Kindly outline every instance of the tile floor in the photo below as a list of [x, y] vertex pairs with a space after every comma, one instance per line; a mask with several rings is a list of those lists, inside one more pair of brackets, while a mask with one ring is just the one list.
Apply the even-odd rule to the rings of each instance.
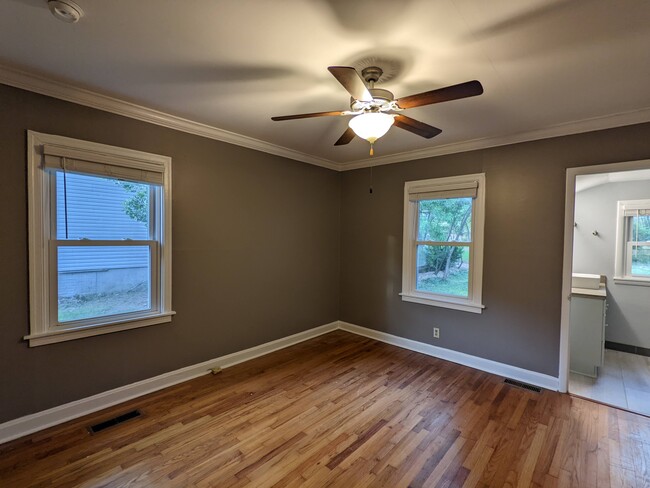
[[592, 378], [575, 373], [570, 373], [569, 386], [569, 391], [574, 394], [614, 406], [623, 408], [650, 416], [650, 357], [643, 356], [606, 349], [604, 365], [599, 371], [598, 379]]

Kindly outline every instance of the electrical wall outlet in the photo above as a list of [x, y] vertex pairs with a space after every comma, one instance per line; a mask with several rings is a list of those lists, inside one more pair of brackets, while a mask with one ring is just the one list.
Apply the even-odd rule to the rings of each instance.
[[437, 339], [441, 338], [440, 337], [440, 329], [436, 327], [434, 327], [433, 330], [433, 337]]

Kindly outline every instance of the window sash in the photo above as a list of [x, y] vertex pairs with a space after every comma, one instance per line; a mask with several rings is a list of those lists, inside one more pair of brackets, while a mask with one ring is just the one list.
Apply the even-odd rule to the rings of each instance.
[[633, 204], [627, 203], [622, 206], [622, 214], [624, 218], [625, 233], [624, 260], [624, 276], [629, 278], [642, 279], [649, 279], [648, 275], [641, 275], [632, 273], [632, 262], [634, 255], [634, 247], [639, 246], [649, 246], [650, 242], [638, 241], [634, 240], [636, 236], [634, 227], [632, 223], [633, 218], [650, 214], [650, 210], [645, 204]]
[[646, 215], [650, 215], [650, 211], [648, 214], [640, 213], [636, 213], [639, 211], [634, 209], [634, 214], [628, 214], [626, 210], [624, 215], [625, 221], [625, 236], [626, 242], [636, 241], [636, 238], [638, 238], [637, 231], [633, 223], [633, 218], [638, 217], [642, 217]]
[[628, 241], [626, 244], [625, 267], [625, 276], [628, 277], [647, 279], [650, 278], [647, 274], [632, 274], [632, 263], [634, 255], [634, 247], [641, 246], [650, 246], [650, 241]]
[[[163, 202], [162, 193], [162, 187], [153, 185], [149, 185], [149, 240], [162, 241], [162, 206]], [[56, 176], [55, 172], [51, 172], [49, 176], [50, 212], [49, 233], [50, 239], [57, 240], [57, 199]], [[86, 173], [78, 173], [90, 176], [98, 176]], [[79, 242], [78, 239], [73, 242]]]
[[453, 199], [468, 198], [470, 195], [458, 195], [458, 191], [456, 190], [453, 197], [413, 199], [409, 198], [409, 200], [415, 207], [416, 216], [415, 217], [415, 228], [414, 230], [415, 234], [414, 238], [417, 242], [428, 243], [433, 243], [430, 245], [443, 245], [453, 243], [457, 243], [460, 245], [465, 245], [474, 239], [474, 217], [476, 197], [476, 192], [472, 197], [472, 203], [471, 214], [470, 214], [472, 225], [470, 229], [470, 235], [471, 239], [468, 241], [442, 241], [438, 244], [437, 241], [417, 241], [420, 228], [420, 214], [419, 201], [427, 201], [445, 199]]
[[[49, 323], [50, 327], [58, 329], [93, 327], [115, 322], [117, 320], [127, 320], [133, 318], [137, 318], [161, 312], [161, 295], [159, 242], [152, 240], [60, 240], [52, 239], [49, 244], [49, 261], [50, 265], [49, 272]], [[118, 314], [106, 315], [59, 323], [58, 316], [58, 251], [60, 247], [101, 247], [149, 247], [150, 287], [150, 309]]]
[[[412, 247], [411, 252], [411, 258], [410, 289], [409, 293], [421, 294], [425, 296], [451, 298], [458, 301], [465, 302], [472, 302], [474, 298], [473, 287], [473, 274], [475, 263], [474, 241], [473, 241], [475, 233], [476, 193], [472, 200], [471, 215], [471, 225], [470, 234], [473, 240], [467, 241], [432, 241], [418, 240], [417, 238], [419, 231], [419, 200], [411, 198], [412, 194], [409, 194], [409, 204], [413, 206], [415, 213], [415, 220], [411, 236]], [[470, 248], [470, 256], [468, 266], [468, 293], [467, 297], [461, 297], [421, 290], [417, 289], [417, 250], [419, 245], [458, 247], [461, 246]], [[467, 195], [450, 197], [452, 198], [467, 198]], [[433, 198], [426, 198], [427, 201]], [[428, 193], [419, 193], [422, 194], [430, 194]]]
[[[161, 254], [160, 250], [162, 235], [162, 187], [155, 185], [149, 184], [149, 240], [119, 239], [57, 239], [57, 208], [56, 171], [50, 171], [48, 176], [50, 189], [49, 250], [49, 298], [49, 328], [60, 330], [100, 326], [123, 320], [135, 319], [144, 316], [162, 312], [161, 267]], [[150, 308], [142, 311], [94, 317], [61, 323], [58, 319], [58, 248], [67, 246], [74, 247], [94, 247], [145, 246], [149, 247], [150, 287]], [[79, 172], [89, 176], [98, 176], [98, 174]]]
[[456, 244], [443, 243], [439, 244], [429, 244], [425, 242], [414, 242], [412, 249], [411, 269], [412, 271], [411, 275], [410, 292], [424, 295], [426, 296], [452, 298], [455, 300], [463, 302], [471, 302], [474, 296], [473, 291], [474, 250], [472, 245], [467, 243], [462, 243], [459, 245], [464, 245], [469, 248], [470, 252], [468, 267], [468, 293], [467, 297], [439, 293], [423, 290], [417, 288], [417, 253], [418, 245], [435, 245], [453, 247], [457, 247]]
[[650, 199], [641, 199], [637, 200], [621, 200], [617, 202], [616, 240], [614, 282], [620, 284], [639, 286], [650, 286], [650, 276], [646, 275], [632, 274], [632, 262], [634, 250], [634, 246], [642, 246], [650, 244], [643, 241], [639, 241], [632, 223], [634, 217], [647, 215], [650, 214]]
[[[414, 259], [412, 265], [413, 273], [412, 291], [418, 294], [427, 295], [433, 297], [442, 297], [456, 301], [472, 301], [473, 267], [474, 251], [472, 243], [462, 242], [464, 243], [452, 243], [448, 242], [440, 243], [430, 243], [430, 241], [416, 241], [412, 253]], [[420, 245], [442, 246], [453, 247], [468, 247], [470, 254], [468, 266], [468, 293], [467, 297], [457, 295], [438, 293], [420, 289], [417, 288], [418, 271], [417, 270], [417, 250]]]

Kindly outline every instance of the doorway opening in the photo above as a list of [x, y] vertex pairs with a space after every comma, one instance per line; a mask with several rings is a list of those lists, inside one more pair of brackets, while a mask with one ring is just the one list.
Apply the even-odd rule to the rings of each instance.
[[567, 170], [567, 184], [560, 376], [560, 389], [585, 398], [650, 416], [650, 160], [572, 169]]

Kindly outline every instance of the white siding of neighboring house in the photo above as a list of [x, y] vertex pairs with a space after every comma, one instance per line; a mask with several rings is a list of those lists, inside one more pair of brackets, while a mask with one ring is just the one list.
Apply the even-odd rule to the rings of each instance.
[[[132, 194], [123, 189], [116, 181], [103, 178], [67, 173], [65, 177], [65, 192], [63, 173], [57, 173], [57, 238], [66, 240], [65, 225], [67, 215], [68, 239], [120, 239], [149, 240], [148, 225], [130, 218], [124, 210], [124, 202], [130, 198]], [[87, 293], [98, 293], [110, 291], [112, 284], [125, 283], [124, 279], [137, 283], [145, 280], [148, 273], [149, 260], [147, 247], [92, 248], [61, 247], [59, 253], [59, 295], [68, 296]], [[91, 282], [99, 285], [90, 286]]]

